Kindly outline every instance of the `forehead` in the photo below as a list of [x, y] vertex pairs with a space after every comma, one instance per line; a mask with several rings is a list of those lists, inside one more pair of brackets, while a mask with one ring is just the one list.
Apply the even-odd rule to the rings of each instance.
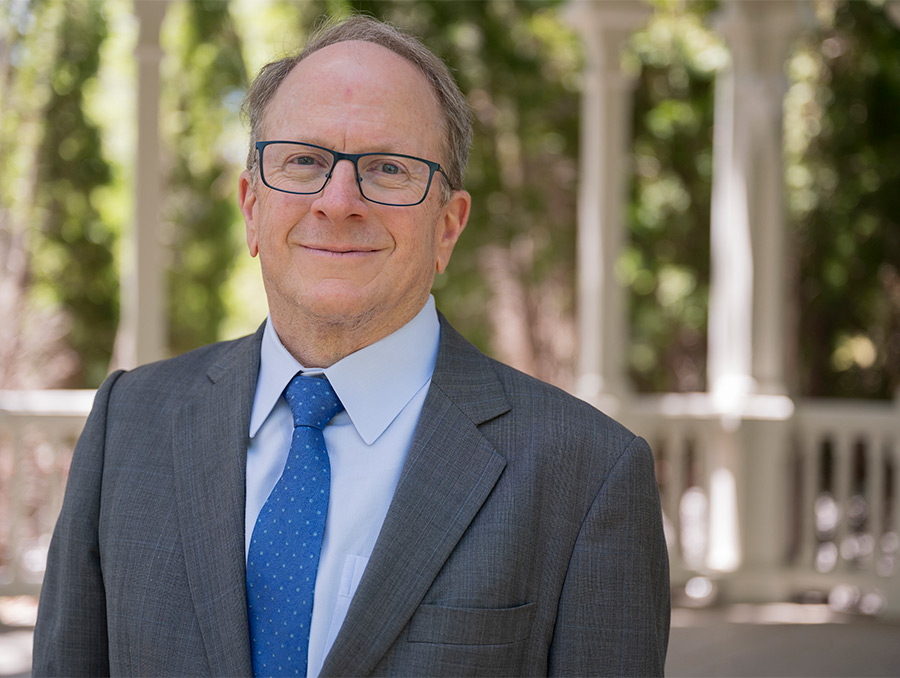
[[411, 153], [434, 152], [440, 147], [443, 118], [433, 89], [421, 71], [410, 62], [384, 47], [369, 42], [349, 41], [327, 46], [315, 52], [296, 65], [279, 87], [265, 111], [264, 126], [269, 137], [311, 141], [352, 152], [366, 146]]

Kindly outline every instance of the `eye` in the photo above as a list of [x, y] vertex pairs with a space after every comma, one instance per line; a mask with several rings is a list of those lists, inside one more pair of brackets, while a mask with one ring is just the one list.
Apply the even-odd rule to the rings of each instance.
[[373, 178], [377, 177], [383, 180], [404, 178], [409, 176], [410, 170], [403, 159], [389, 155], [373, 155], [365, 157], [360, 166], [362, 173]]
[[297, 154], [288, 158], [286, 164], [301, 166], [306, 167], [311, 167], [317, 165], [320, 161], [314, 156], [307, 154]]

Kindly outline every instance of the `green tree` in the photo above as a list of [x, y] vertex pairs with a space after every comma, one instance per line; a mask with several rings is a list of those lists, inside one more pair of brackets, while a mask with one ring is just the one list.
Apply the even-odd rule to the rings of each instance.
[[48, 83], [54, 55], [51, 50], [37, 48], [39, 41], [45, 41], [44, 30], [59, 18], [45, 6], [34, 7], [5, 1], [0, 3], [0, 92], [0, 266], [0, 316], [5, 319], [0, 325], [0, 388], [44, 387], [48, 382], [34, 379], [34, 364], [42, 361], [58, 342], [42, 340], [47, 334], [38, 329], [60, 324], [55, 309], [42, 313], [33, 313], [30, 293], [33, 279], [30, 244], [34, 241], [36, 178], [36, 151], [43, 129], [43, 109], [50, 89]]
[[218, 340], [226, 309], [223, 287], [230, 273], [240, 242], [236, 235], [241, 220], [236, 201], [237, 175], [245, 150], [228, 144], [226, 135], [239, 121], [240, 103], [247, 81], [240, 40], [227, 2], [191, 0], [170, 8], [167, 18], [169, 57], [164, 67], [166, 88], [162, 114], [169, 165], [163, 209], [171, 255], [168, 282], [169, 349], [174, 354]]
[[54, 54], [50, 79], [51, 91], [44, 110], [43, 135], [37, 150], [37, 189], [35, 201], [40, 210], [41, 238], [33, 242], [34, 284], [56, 299], [70, 320], [67, 342], [81, 358], [81, 373], [73, 375], [69, 385], [84, 383], [96, 386], [106, 374], [118, 319], [118, 281], [113, 255], [116, 239], [115, 232], [101, 217], [96, 205], [97, 191], [108, 184], [112, 178], [110, 164], [104, 159], [99, 128], [85, 113], [85, 93], [98, 72], [100, 48], [106, 36], [106, 23], [101, 0], [69, 0], [58, 4], [62, 16], [50, 41]]
[[[168, 312], [172, 353], [220, 338], [243, 229], [234, 191], [246, 148], [237, 110], [247, 81], [244, 40], [256, 69], [266, 34], [281, 31], [271, 45], [298, 49], [318, 17], [360, 11], [394, 22], [418, 35], [450, 65], [474, 109], [475, 139], [466, 185], [473, 195], [473, 213], [448, 275], [438, 279], [435, 294], [450, 319], [481, 347], [551, 381], [571, 386], [574, 350], [575, 220], [580, 46], [562, 20], [559, 0], [465, 2], [374, 0], [272, 0], [263, 7], [240, 2], [185, 0], [171, 4], [164, 29], [162, 120], [166, 184], [162, 233], [170, 251]], [[8, 320], [0, 330], [3, 385], [96, 385], [107, 369], [118, 315], [118, 287], [114, 256], [121, 215], [108, 208], [110, 197], [121, 207], [129, 192], [101, 146], [102, 132], [89, 112], [99, 99], [97, 78], [112, 0], [0, 0], [0, 245], [0, 312]], [[799, 346], [797, 392], [802, 395], [888, 397], [900, 386], [900, 194], [891, 189], [900, 177], [900, 136], [894, 117], [900, 103], [900, 33], [877, 2], [817, 4], [823, 21], [793, 61], [795, 86], [806, 93], [788, 120], [788, 200], [792, 210]], [[713, 85], [725, 51], [704, 24], [716, 3], [657, 0], [650, 26], [635, 37], [628, 58], [639, 72], [634, 111], [634, 175], [628, 217], [631, 238], [618, 272], [631, 291], [631, 375], [640, 391], [699, 389], [705, 385]], [[75, 354], [80, 358], [47, 369], [49, 360]], [[24, 365], [45, 378], [36, 381], [21, 377]]]
[[704, 25], [716, 4], [709, 2], [686, 4], [660, 1], [647, 29], [636, 35], [630, 52], [641, 67], [634, 98], [632, 151], [634, 171], [628, 215], [630, 240], [620, 264], [619, 276], [629, 288], [631, 335], [629, 362], [633, 383], [638, 391], [688, 391], [705, 389], [707, 314], [710, 274], [710, 205], [712, 170], [713, 87], [716, 68], [722, 64], [722, 46]]
[[800, 162], [806, 196], [795, 210], [795, 243], [800, 338], [799, 391], [813, 396], [890, 398], [900, 385], [900, 192], [896, 189], [900, 182], [900, 30], [887, 18], [884, 7], [867, 2], [841, 2], [832, 17], [809, 41], [818, 66], [813, 72], [815, 126], [817, 130]]

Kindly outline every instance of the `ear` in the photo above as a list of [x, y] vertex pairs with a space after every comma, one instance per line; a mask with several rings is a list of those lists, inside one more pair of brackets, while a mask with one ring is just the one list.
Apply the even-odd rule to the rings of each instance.
[[456, 242], [467, 224], [471, 205], [471, 196], [466, 190], [453, 191], [449, 203], [442, 208], [441, 215], [438, 220], [435, 245], [436, 253], [436, 272], [441, 275], [446, 269]]
[[255, 216], [255, 208], [257, 201], [257, 197], [251, 176], [248, 171], [244, 170], [239, 177], [239, 206], [245, 221], [246, 237], [248, 248], [252, 257], [256, 257], [259, 250], [258, 244], [259, 240], [258, 226]]

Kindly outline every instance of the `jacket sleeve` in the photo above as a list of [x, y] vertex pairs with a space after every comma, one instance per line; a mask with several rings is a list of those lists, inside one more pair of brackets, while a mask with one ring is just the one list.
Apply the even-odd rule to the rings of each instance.
[[106, 604], [98, 537], [108, 402], [114, 384], [122, 372], [117, 372], [108, 377], [95, 396], [93, 407], [74, 451], [62, 509], [51, 540], [35, 630], [33, 654], [33, 676], [96, 676], [109, 675]]
[[668, 559], [652, 453], [643, 438], [634, 438], [622, 453], [603, 482], [590, 507], [577, 538], [561, 594], [548, 667], [550, 675], [589, 676], [663, 676], [670, 620]]

